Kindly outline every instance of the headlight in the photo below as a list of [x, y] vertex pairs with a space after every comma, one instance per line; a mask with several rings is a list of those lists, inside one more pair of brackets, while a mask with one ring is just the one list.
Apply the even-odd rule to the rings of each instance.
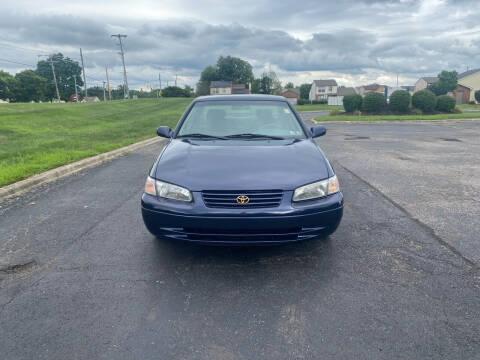
[[179, 186], [157, 180], [155, 180], [150, 177], [148, 177], [146, 181], [144, 191], [149, 194], [160, 197], [165, 198], [182, 201], [191, 202], [192, 200], [192, 195], [189, 190]]
[[328, 179], [317, 182], [300, 187], [295, 190], [293, 197], [293, 201], [300, 201], [318, 198], [320, 198], [340, 191], [339, 183], [336, 174], [334, 176]]

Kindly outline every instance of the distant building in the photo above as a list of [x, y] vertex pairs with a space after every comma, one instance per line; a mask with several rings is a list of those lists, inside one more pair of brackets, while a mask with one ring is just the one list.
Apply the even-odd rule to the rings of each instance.
[[472, 88], [459, 84], [458, 84], [457, 88], [448, 94], [456, 100], [456, 104], [466, 104], [470, 101], [471, 95], [474, 92]]
[[232, 94], [250, 94], [250, 90], [248, 85], [244, 84], [232, 84]]
[[339, 87], [337, 91], [337, 95], [335, 96], [329, 96], [328, 99], [328, 105], [333, 106], [343, 106], [343, 100], [344, 96], [349, 95], [355, 94], [357, 93], [354, 87]]
[[300, 93], [299, 89], [291, 88], [287, 88], [282, 91], [282, 96], [286, 98], [293, 104], [297, 104], [298, 100], [300, 97]]
[[210, 84], [210, 95], [218, 95], [241, 94], [249, 94], [250, 92], [248, 85], [242, 84], [234, 84], [230, 81], [212, 81]]
[[324, 100], [328, 100], [328, 96], [336, 96], [338, 87], [337, 82], [333, 79], [328, 79], [326, 80], [314, 80], [311, 87], [309, 95], [309, 100], [313, 101]]
[[9, 103], [8, 99], [6, 100], [4, 100], [0, 99], [0, 104], [7, 103]]
[[84, 102], [100, 102], [100, 99], [96, 96], [92, 96], [94, 97], [86, 97], [81, 101]]
[[363, 96], [371, 92], [375, 92], [383, 94], [385, 93], [385, 89], [388, 88], [386, 85], [382, 85], [374, 83], [375, 84], [372, 84], [361, 86], [357, 88], [357, 93]]
[[415, 87], [414, 92], [415, 92], [426, 89], [428, 86], [438, 81], [438, 77], [422, 77], [415, 83]]
[[[474, 96], [475, 92], [480, 90], [480, 68], [464, 72], [458, 75], [458, 84], [466, 88], [470, 89], [469, 94], [469, 100], [465, 102], [476, 100]], [[463, 91], [460, 88], [459, 91]], [[458, 102], [458, 97], [457, 100]]]

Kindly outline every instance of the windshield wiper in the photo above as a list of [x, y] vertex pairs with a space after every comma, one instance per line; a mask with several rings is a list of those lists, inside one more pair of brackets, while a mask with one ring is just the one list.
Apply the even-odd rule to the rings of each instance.
[[276, 136], [261, 134], [246, 133], [243, 133], [239, 134], [235, 134], [227, 136], [225, 137], [232, 139], [232, 138], [249, 139], [267, 139], [282, 140], [286, 139], [284, 137]]
[[211, 135], [199, 133], [194, 133], [190, 134], [186, 134], [177, 136], [177, 138], [187, 138], [212, 139], [218, 139], [225, 140], [228, 138], [224, 137]]

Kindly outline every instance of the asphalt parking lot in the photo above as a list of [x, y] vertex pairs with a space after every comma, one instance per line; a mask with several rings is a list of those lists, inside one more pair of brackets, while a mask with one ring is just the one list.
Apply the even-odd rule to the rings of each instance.
[[474, 359], [480, 352], [480, 312], [479, 187], [480, 121], [459, 122], [383, 124], [326, 124], [329, 133], [318, 141], [335, 167], [344, 191], [346, 204], [343, 222], [336, 233], [327, 239], [277, 247], [235, 248], [206, 247], [157, 241], [147, 232], [141, 220], [139, 201], [146, 173], [162, 145], [154, 145], [41, 188], [16, 200], [0, 204], [0, 359], [276, 359]]

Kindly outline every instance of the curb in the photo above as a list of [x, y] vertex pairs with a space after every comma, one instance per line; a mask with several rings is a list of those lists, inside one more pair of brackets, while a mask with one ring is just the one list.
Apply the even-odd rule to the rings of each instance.
[[5, 186], [0, 188], [0, 202], [1, 202], [11, 197], [17, 196], [34, 188], [43, 184], [51, 182], [63, 177], [73, 174], [80, 171], [100, 164], [141, 148], [164, 141], [164, 139], [157, 137], [142, 141], [114, 150], [87, 158], [34, 175], [28, 178]]

